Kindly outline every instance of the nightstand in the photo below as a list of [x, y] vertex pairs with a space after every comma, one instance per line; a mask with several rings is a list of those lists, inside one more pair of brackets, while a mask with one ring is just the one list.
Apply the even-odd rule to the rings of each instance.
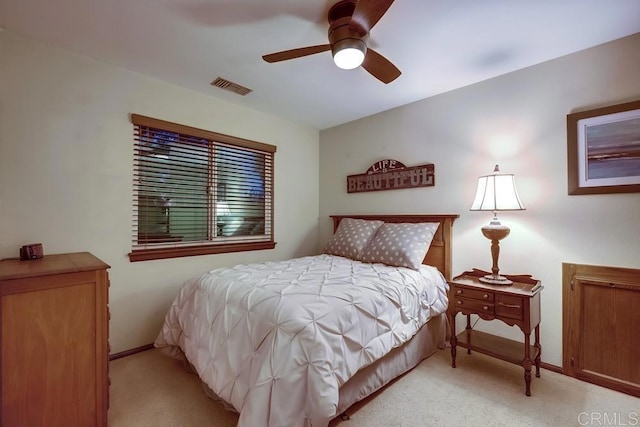
[[[531, 367], [535, 362], [536, 377], [540, 377], [540, 368], [541, 346], [539, 340], [539, 325], [541, 320], [540, 307], [540, 297], [543, 287], [539, 281], [528, 276], [506, 276], [514, 282], [509, 286], [487, 284], [479, 281], [480, 269], [461, 274], [450, 281], [450, 295], [448, 313], [452, 332], [450, 340], [451, 345], [452, 367], [456, 368], [456, 346], [466, 348], [469, 355], [472, 350], [509, 362], [523, 366], [526, 390], [526, 395], [530, 397]], [[470, 317], [474, 314], [485, 320], [498, 319], [511, 326], [516, 325], [521, 329], [524, 335], [524, 344], [501, 337], [472, 329]], [[466, 330], [456, 335], [455, 317], [459, 312], [467, 316]], [[535, 343], [530, 345], [530, 334], [535, 330]]]

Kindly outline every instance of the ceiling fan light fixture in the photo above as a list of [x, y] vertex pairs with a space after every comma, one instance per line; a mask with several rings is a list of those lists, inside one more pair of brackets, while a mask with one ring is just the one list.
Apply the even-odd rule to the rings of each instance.
[[332, 50], [334, 62], [340, 69], [353, 69], [358, 67], [363, 63], [366, 51], [366, 45], [364, 40], [348, 38], [349, 39], [344, 39], [337, 42], [332, 46]]
[[342, 69], [352, 69], [360, 67], [382, 83], [387, 84], [393, 81], [401, 75], [401, 71], [385, 57], [367, 46], [371, 30], [393, 4], [394, 0], [338, 0], [330, 9], [327, 16], [329, 25], [327, 34], [328, 44], [314, 45], [277, 52], [262, 56], [266, 62], [271, 63], [300, 58], [327, 51], [331, 51], [335, 65]]

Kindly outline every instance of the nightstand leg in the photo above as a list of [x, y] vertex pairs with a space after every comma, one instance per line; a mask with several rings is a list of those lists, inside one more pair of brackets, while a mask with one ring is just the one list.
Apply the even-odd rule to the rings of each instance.
[[530, 333], [525, 334], [525, 356], [523, 362], [523, 366], [525, 371], [524, 374], [526, 389], [525, 393], [527, 397], [531, 395], [530, 389], [531, 379], [531, 373], [532, 361], [530, 357]]
[[[467, 342], [470, 346], [471, 345], [471, 341], [470, 334], [471, 326], [470, 315], [467, 315], [466, 331], [467, 333]], [[469, 347], [467, 347], [467, 354], [471, 355], [471, 351]]]
[[538, 348], [537, 349], [537, 354], [535, 360], [534, 360], [536, 368], [536, 377], [540, 377], [541, 352], [541, 350], [539, 324], [535, 327], [535, 342], [534, 347]]
[[451, 335], [450, 339], [451, 349], [452, 364], [452, 368], [456, 368], [456, 350], [457, 342], [456, 331], [455, 320], [456, 314], [453, 314], [450, 318]]

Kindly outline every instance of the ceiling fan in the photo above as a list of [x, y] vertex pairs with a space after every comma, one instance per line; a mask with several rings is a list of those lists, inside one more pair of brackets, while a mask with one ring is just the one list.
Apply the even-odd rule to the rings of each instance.
[[370, 32], [373, 27], [387, 11], [392, 4], [394, 0], [342, 0], [331, 7], [328, 13], [329, 28], [328, 32], [329, 44], [311, 46], [278, 52], [262, 56], [266, 62], [272, 63], [306, 56], [331, 50], [336, 66], [345, 69], [352, 69], [361, 66], [372, 75], [383, 83], [388, 84], [401, 75], [400, 70], [382, 55], [367, 47]]

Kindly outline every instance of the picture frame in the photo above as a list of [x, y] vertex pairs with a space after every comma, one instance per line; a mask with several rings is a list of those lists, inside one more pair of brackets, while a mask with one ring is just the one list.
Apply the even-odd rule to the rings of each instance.
[[640, 192], [640, 100], [620, 104], [567, 114], [568, 193], [570, 195], [620, 193]]

